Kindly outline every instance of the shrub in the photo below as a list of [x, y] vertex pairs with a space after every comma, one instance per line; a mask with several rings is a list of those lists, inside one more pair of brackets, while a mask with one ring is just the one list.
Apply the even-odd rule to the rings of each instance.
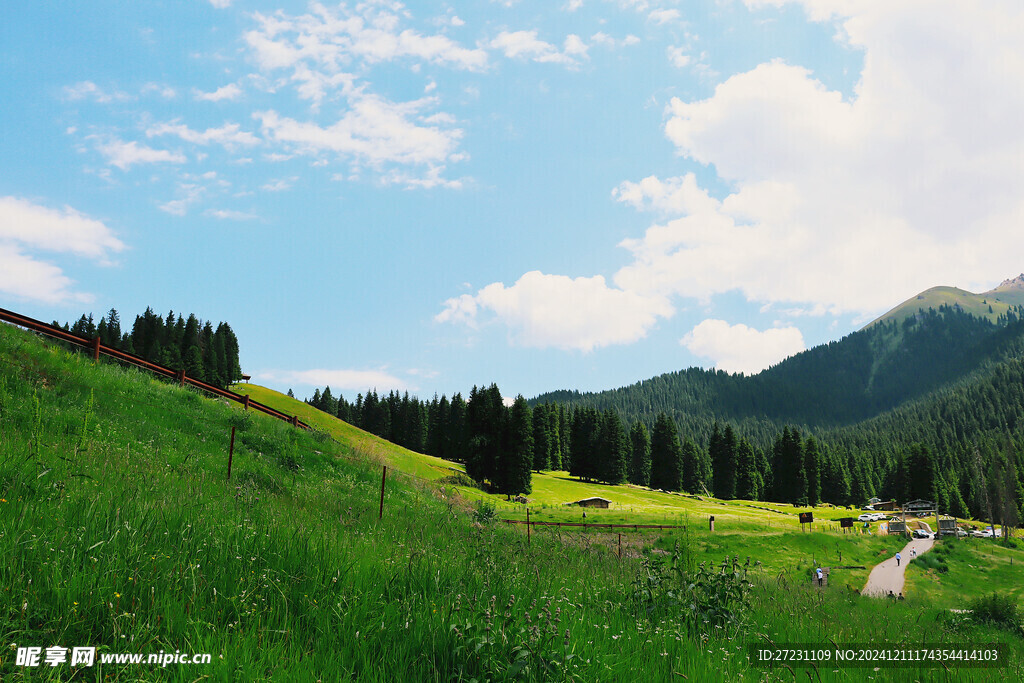
[[1014, 597], [1007, 593], [995, 592], [975, 599], [971, 604], [974, 619], [979, 622], [985, 623], [1009, 630], [1023, 633], [1021, 615]]
[[485, 525], [493, 522], [496, 516], [496, 508], [494, 503], [489, 501], [480, 500], [477, 504], [472, 516], [474, 522]]

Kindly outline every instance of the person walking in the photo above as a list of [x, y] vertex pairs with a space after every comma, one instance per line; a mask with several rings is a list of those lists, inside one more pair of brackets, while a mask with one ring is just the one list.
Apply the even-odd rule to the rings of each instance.
[[816, 575], [818, 584], [819, 587], [823, 586], [823, 573], [821, 567], [818, 567], [816, 571]]
[[900, 552], [897, 551], [895, 557], [897, 564], [897, 566], [900, 566], [901, 556]]

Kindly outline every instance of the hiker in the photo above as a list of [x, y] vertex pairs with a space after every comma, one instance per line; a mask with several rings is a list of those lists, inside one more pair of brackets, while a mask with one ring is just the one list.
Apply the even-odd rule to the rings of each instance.
[[893, 591], [891, 589], [888, 594], [888, 598], [893, 601], [896, 599]]
[[901, 601], [906, 599], [904, 597], [904, 596], [901, 591], [897, 596], [897, 600]]
[[917, 554], [916, 547], [912, 548], [911, 549], [911, 558], [912, 560], [916, 558]]
[[816, 575], [818, 584], [819, 587], [823, 586], [823, 573], [821, 567], [818, 567], [816, 571]]
[[900, 566], [901, 556], [900, 552], [897, 552], [895, 556], [896, 562], [897, 562], [897, 566]]

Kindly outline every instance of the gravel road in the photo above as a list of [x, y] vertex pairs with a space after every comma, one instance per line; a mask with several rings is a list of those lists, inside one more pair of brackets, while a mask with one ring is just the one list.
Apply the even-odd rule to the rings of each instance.
[[901, 557], [901, 564], [897, 566], [895, 554], [873, 568], [863, 589], [860, 594], [875, 597], [887, 597], [890, 591], [897, 596], [903, 592], [904, 582], [904, 571], [911, 558], [911, 549], [916, 548], [918, 555], [928, 551], [935, 544], [933, 539], [913, 539], [900, 551]]

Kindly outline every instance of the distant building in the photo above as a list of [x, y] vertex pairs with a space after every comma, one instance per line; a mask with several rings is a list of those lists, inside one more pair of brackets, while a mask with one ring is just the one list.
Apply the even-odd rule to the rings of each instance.
[[608, 508], [611, 502], [610, 500], [599, 497], [590, 497], [570, 503], [570, 505], [577, 505], [581, 507]]

